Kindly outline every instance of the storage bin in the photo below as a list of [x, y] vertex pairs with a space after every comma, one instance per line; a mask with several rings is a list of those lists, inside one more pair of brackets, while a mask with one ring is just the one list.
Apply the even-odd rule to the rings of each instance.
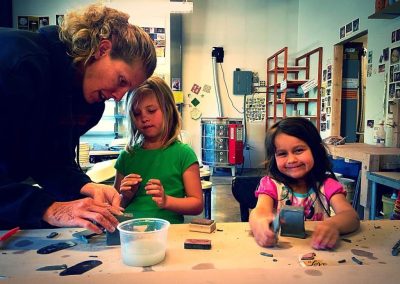
[[334, 158], [330, 157], [331, 165], [332, 163], [332, 168], [333, 172], [343, 174], [343, 177], [352, 179], [357, 180], [361, 166], [361, 162], [356, 161], [352, 160], [346, 161], [342, 158], [338, 158], [332, 159]]
[[393, 213], [395, 200], [393, 199], [389, 196], [382, 195], [382, 205], [383, 203], [382, 209], [384, 216], [383, 218], [385, 219], [389, 219], [392, 213]]

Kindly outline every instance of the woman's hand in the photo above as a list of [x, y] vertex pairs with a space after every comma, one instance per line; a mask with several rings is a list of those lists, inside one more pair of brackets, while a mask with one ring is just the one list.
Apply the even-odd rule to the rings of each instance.
[[112, 207], [111, 205], [96, 201], [90, 197], [68, 202], [54, 202], [45, 212], [42, 219], [51, 225], [61, 227], [80, 227], [85, 228], [99, 234], [103, 232], [101, 228], [105, 228], [107, 231], [114, 232], [118, 224], [118, 221], [112, 213]]
[[113, 187], [108, 185], [93, 183], [88, 183], [82, 187], [80, 193], [85, 196], [92, 197], [97, 203], [102, 204], [107, 204], [112, 206], [108, 209], [114, 214], [119, 216], [123, 213], [120, 211], [124, 209], [120, 207], [121, 198], [117, 190]]
[[270, 247], [274, 246], [277, 242], [277, 237], [275, 233], [271, 230], [271, 224], [273, 221], [274, 216], [272, 215], [268, 217], [258, 218], [254, 218], [252, 222], [250, 223], [253, 235], [257, 244], [263, 247]]
[[145, 186], [146, 194], [151, 195], [152, 195], [152, 200], [156, 203], [159, 208], [164, 208], [166, 207], [166, 203], [167, 197], [165, 194], [164, 189], [159, 179], [149, 179], [149, 180]]
[[328, 219], [327, 221], [319, 222], [318, 223], [315, 228], [314, 232], [312, 236], [312, 247], [315, 249], [333, 249], [335, 246], [339, 238], [339, 231], [338, 229], [333, 222], [328, 222]]

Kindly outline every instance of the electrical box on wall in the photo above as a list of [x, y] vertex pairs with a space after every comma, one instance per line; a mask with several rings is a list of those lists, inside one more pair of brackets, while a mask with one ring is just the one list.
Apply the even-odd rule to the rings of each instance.
[[238, 69], [234, 71], [233, 86], [233, 94], [238, 95], [252, 94], [252, 89], [253, 73], [250, 71], [242, 71]]

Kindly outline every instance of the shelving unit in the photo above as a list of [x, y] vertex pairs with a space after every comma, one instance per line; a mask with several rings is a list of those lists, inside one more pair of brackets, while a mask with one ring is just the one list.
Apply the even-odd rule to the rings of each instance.
[[400, 17], [400, 1], [399, 1], [373, 14], [368, 17], [370, 19], [393, 19], [398, 17], [399, 15]]
[[[318, 130], [320, 126], [321, 90], [322, 68], [322, 47], [317, 48], [294, 59], [294, 66], [288, 66], [288, 48], [284, 47], [271, 56], [267, 60], [267, 74], [266, 78], [267, 84], [267, 88], [266, 129], [276, 122], [289, 116], [300, 116], [310, 119], [316, 126]], [[302, 93], [300, 87], [311, 79], [315, 79], [316, 83], [316, 87], [306, 93]]]

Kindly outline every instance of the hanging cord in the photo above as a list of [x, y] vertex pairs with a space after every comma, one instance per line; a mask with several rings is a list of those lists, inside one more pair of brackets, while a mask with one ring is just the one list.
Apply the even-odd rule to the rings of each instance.
[[223, 67], [221, 62], [220, 65], [223, 77], [224, 84], [226, 89], [229, 100], [230, 100], [231, 104], [236, 111], [241, 114], [243, 114], [245, 113], [237, 109], [234, 105], [229, 93], [227, 86], [225, 77]]

